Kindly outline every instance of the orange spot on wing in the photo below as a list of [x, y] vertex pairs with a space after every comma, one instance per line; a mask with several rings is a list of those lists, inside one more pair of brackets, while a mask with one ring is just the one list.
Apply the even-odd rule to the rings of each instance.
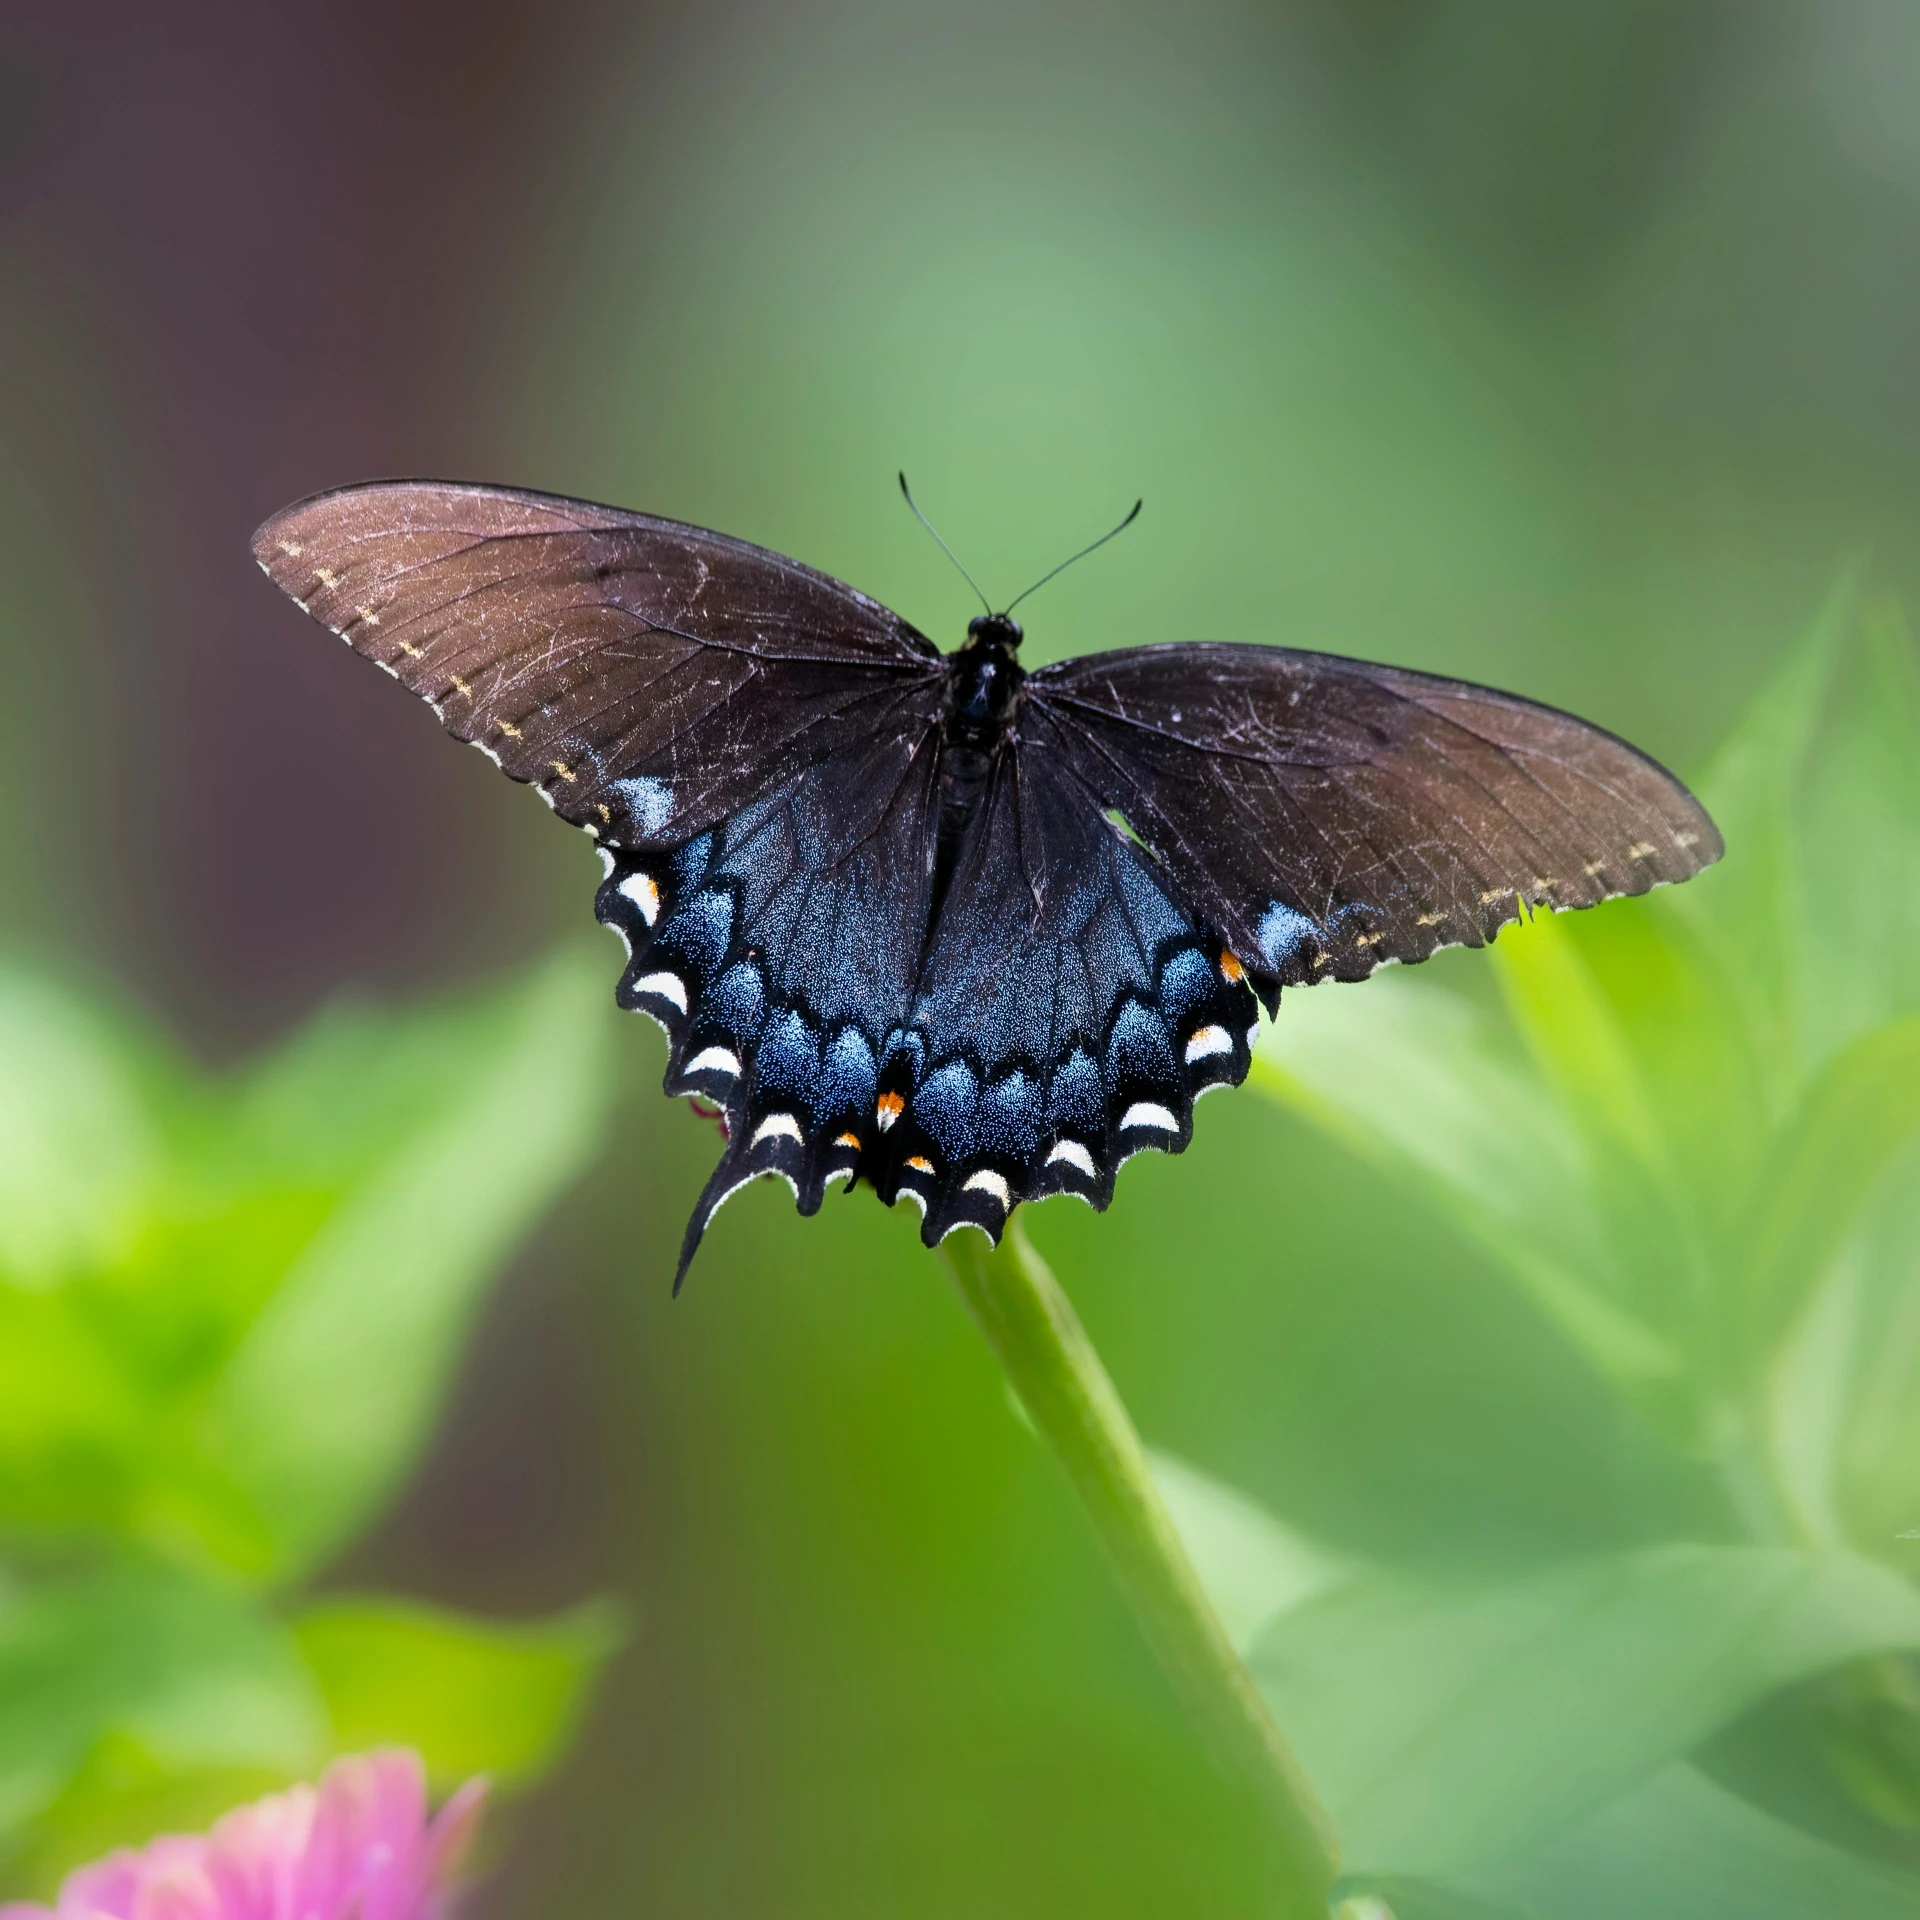
[[846, 1132], [836, 1137], [833, 1143], [836, 1147], [847, 1147], [857, 1150], [861, 1147], [861, 1142], [858, 1136], [850, 1132]]
[[1223, 949], [1220, 958], [1220, 970], [1224, 978], [1231, 983], [1236, 983], [1243, 978], [1245, 969], [1238, 957], [1229, 949]]
[[931, 1162], [924, 1157], [916, 1155], [908, 1158], [905, 1162], [905, 1166], [930, 1176], [934, 1174], [935, 1170]]

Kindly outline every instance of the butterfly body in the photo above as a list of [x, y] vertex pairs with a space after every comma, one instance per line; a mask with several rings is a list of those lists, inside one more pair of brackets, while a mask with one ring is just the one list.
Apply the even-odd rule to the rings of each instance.
[[1196, 1099], [1246, 1076], [1261, 1002], [1272, 1012], [1281, 989], [1487, 939], [1526, 905], [1578, 906], [1691, 875], [1720, 852], [1710, 820], [1668, 773], [1611, 736], [1554, 710], [1454, 681], [1289, 649], [1213, 644], [1145, 646], [1023, 670], [1018, 622], [990, 614], [948, 655], [875, 602], [784, 557], [674, 522], [508, 489], [401, 482], [320, 495], [268, 521], [254, 547], [269, 576], [599, 844], [606, 870], [595, 908], [629, 948], [616, 996], [667, 1031], [666, 1090], [722, 1109], [728, 1146], [687, 1227], [681, 1274], [720, 1202], [753, 1177], [784, 1176], [809, 1214], [834, 1182], [867, 1180], [884, 1201], [915, 1200], [929, 1245], [963, 1224], [997, 1235], [1019, 1202], [1066, 1190], [1104, 1208], [1126, 1158], [1188, 1145]]
[[1017, 624], [1001, 615], [972, 621], [966, 644], [945, 656], [949, 677], [942, 718], [940, 815], [935, 858], [934, 917], [936, 921], [969, 827], [987, 797], [996, 759], [1005, 744], [1008, 724], [1018, 704], [1018, 689], [1025, 675], [1015, 655], [1022, 636]]

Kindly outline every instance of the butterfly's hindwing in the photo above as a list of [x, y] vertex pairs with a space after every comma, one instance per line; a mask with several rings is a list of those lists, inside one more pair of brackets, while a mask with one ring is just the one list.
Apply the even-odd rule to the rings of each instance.
[[813, 771], [667, 856], [611, 851], [596, 910], [629, 944], [619, 1003], [652, 1016], [669, 1036], [665, 1091], [707, 1099], [724, 1111], [729, 1144], [690, 1222], [681, 1272], [719, 1205], [752, 1178], [781, 1175], [810, 1214], [834, 1180], [867, 1177], [885, 1202], [916, 1201], [928, 1245], [969, 1223], [997, 1239], [1019, 1202], [1067, 1191], [1104, 1209], [1120, 1166], [1136, 1152], [1185, 1148], [1195, 1099], [1246, 1074], [1258, 1008], [1232, 957], [1177, 903], [1147, 857], [1071, 788], [1058, 789], [1045, 772], [1018, 783], [1008, 756], [961, 858], [916, 983], [915, 965], [929, 912], [933, 753], [923, 750], [896, 772], [891, 803], [875, 815], [872, 783], [847, 764]]
[[624, 936], [631, 954], [617, 993], [622, 1005], [653, 1017], [668, 1033], [667, 1093], [703, 1096], [723, 1110], [728, 1149], [688, 1227], [687, 1261], [719, 1204], [751, 1177], [778, 1173], [792, 1184], [802, 1213], [815, 1211], [829, 1182], [852, 1175], [876, 1140], [876, 1067], [883, 1038], [905, 1013], [927, 918], [937, 754], [931, 734], [869, 744], [811, 768], [667, 856], [611, 850], [596, 912]]
[[997, 1238], [1014, 1204], [1064, 1190], [1105, 1208], [1120, 1164], [1140, 1150], [1181, 1151], [1190, 1139], [1193, 1100], [1214, 1087], [1238, 1083], [1248, 1069], [1257, 1007], [1231, 956], [1187, 912], [1148, 858], [1073, 787], [1011, 745], [1002, 755], [960, 857], [919, 978], [910, 1017], [888, 1041], [878, 1084], [888, 1126], [873, 1178], [885, 1201], [905, 1194], [923, 1205], [928, 1245], [969, 1223]]

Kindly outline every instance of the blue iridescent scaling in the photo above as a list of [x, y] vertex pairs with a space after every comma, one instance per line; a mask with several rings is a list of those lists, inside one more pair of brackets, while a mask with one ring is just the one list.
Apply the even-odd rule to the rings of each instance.
[[[832, 859], [819, 819], [839, 817], [832, 766], [811, 771], [689, 845], [658, 856], [611, 851], [596, 910], [629, 944], [620, 1003], [657, 1019], [669, 1037], [666, 1091], [704, 1096], [722, 1110], [730, 1142], [689, 1227], [687, 1259], [720, 1203], [750, 1178], [782, 1175], [810, 1214], [833, 1179], [867, 1179], [890, 1205], [904, 1195], [922, 1207], [927, 1244], [966, 1224], [997, 1236], [1019, 1201], [1067, 1191], [1104, 1208], [1120, 1163], [1139, 1150], [1180, 1151], [1190, 1140], [1193, 1100], [1245, 1076], [1258, 1006], [1240, 967], [1197, 923], [1136, 843], [1073, 793], [990, 780], [963, 822], [944, 885], [972, 890], [990, 909], [939, 917], [940, 936], [928, 938], [939, 874], [928, 870], [921, 924], [903, 929], [898, 892], [877, 882], [898, 866], [887, 832], [841, 839]], [[1029, 872], [1021, 849], [1021, 803], [1091, 817], [1091, 830], [1045, 838], [1046, 870]], [[928, 821], [908, 811], [893, 831], [925, 840]], [[939, 829], [932, 784], [919, 801]]]

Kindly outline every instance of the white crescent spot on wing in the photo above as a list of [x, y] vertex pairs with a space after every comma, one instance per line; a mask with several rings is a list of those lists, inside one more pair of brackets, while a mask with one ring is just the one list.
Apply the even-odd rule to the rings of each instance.
[[1089, 1149], [1077, 1140], [1064, 1138], [1055, 1143], [1047, 1157], [1047, 1165], [1062, 1161], [1074, 1167], [1090, 1178], [1097, 1178], [1097, 1168]]
[[637, 995], [647, 995], [666, 1000], [683, 1014], [687, 1011], [688, 1003], [685, 987], [679, 976], [669, 971], [660, 971], [645, 976], [634, 983], [632, 990]]

